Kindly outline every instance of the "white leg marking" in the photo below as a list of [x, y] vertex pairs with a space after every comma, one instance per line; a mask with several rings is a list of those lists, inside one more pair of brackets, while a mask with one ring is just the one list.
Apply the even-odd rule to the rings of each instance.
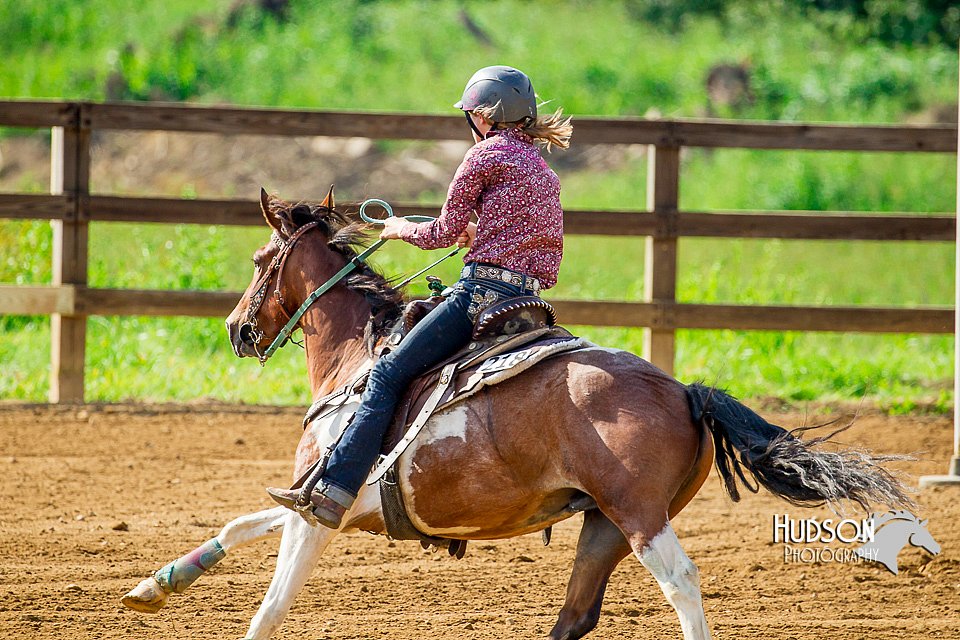
[[216, 538], [224, 550], [228, 552], [236, 548], [267, 538], [279, 536], [282, 532], [288, 511], [284, 506], [270, 509], [238, 517], [225, 525]]
[[[226, 525], [215, 539], [225, 552], [265, 538], [280, 536], [287, 511], [282, 506], [272, 509], [245, 515], [235, 519]], [[132, 590], [123, 596], [121, 602], [126, 606], [137, 611], [147, 613], [155, 613], [165, 606], [171, 591], [169, 586], [165, 588], [154, 575], [143, 580]]]
[[339, 532], [321, 526], [311, 527], [297, 514], [287, 510], [274, 576], [270, 585], [245, 637], [254, 640], [264, 640], [272, 635], [280, 625], [288, 612], [294, 600], [306, 582], [324, 549]]
[[634, 549], [635, 554], [656, 579], [667, 599], [677, 612], [683, 633], [684, 640], [708, 640], [711, 636], [704, 613], [699, 585], [700, 581], [698, 569], [684, 552], [669, 522], [643, 549]]

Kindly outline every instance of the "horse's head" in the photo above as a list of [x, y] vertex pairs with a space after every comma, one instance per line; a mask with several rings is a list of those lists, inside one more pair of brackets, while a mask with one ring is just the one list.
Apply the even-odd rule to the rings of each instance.
[[874, 538], [870, 544], [889, 556], [885, 564], [896, 574], [896, 557], [900, 550], [908, 543], [913, 546], [920, 547], [934, 555], [940, 553], [941, 547], [934, 539], [927, 528], [927, 520], [920, 520], [909, 511], [902, 510], [883, 513], [875, 513], [871, 516], [875, 529]]
[[254, 272], [250, 283], [235, 308], [226, 319], [226, 325], [233, 351], [240, 357], [256, 357], [265, 362], [264, 352], [310, 293], [307, 278], [314, 274], [320, 278], [326, 272], [334, 273], [338, 258], [342, 264], [343, 258], [326, 248], [331, 236], [349, 221], [334, 210], [333, 186], [320, 205], [307, 203], [288, 203], [261, 190], [261, 210], [272, 232], [269, 242], [256, 251], [253, 256]]
[[937, 555], [941, 550], [940, 544], [936, 542], [926, 527], [927, 520], [923, 520], [922, 522], [918, 522], [918, 528], [912, 531], [909, 540], [911, 545], [922, 548], [933, 555]]

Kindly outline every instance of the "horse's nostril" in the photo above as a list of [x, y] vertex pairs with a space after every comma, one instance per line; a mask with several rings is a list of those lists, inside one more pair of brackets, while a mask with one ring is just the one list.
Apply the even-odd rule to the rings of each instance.
[[255, 331], [253, 327], [250, 323], [244, 323], [239, 329], [238, 336], [242, 343], [255, 344], [256, 342]]

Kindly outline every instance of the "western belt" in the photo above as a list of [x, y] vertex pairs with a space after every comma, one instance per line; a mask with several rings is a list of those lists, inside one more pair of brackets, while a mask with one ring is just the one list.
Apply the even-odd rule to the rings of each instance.
[[499, 281], [513, 285], [538, 295], [541, 287], [539, 280], [536, 278], [525, 274], [501, 267], [475, 263], [465, 265], [461, 272], [461, 278], [472, 278], [485, 279]]

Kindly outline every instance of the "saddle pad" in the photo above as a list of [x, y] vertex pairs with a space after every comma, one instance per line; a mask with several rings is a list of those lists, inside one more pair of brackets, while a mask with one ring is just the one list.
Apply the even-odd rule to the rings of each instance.
[[[504, 341], [475, 342], [415, 380], [406, 391], [397, 407], [392, 424], [384, 438], [381, 453], [386, 453], [396, 445], [412, 422], [411, 416], [419, 412], [438, 384], [444, 367], [459, 362], [456, 376], [437, 404], [436, 410], [443, 409], [472, 395], [483, 388], [515, 376], [555, 353], [589, 347], [593, 344], [581, 338], [576, 338], [560, 327], [552, 327], [514, 336]], [[355, 407], [346, 406], [360, 402], [370, 371], [365, 369], [356, 379], [313, 403], [303, 418], [304, 430], [314, 420], [325, 420], [335, 415], [343, 421], [354, 413]]]
[[589, 345], [583, 338], [550, 338], [526, 347], [482, 360], [479, 364], [458, 372], [456, 379], [457, 384], [450, 394], [442, 400], [436, 411], [443, 410], [474, 395], [482, 388], [494, 385], [516, 376], [551, 356], [579, 349]]
[[443, 410], [474, 395], [482, 388], [496, 384], [519, 374], [545, 359], [557, 354], [574, 350], [584, 346], [587, 342], [579, 338], [563, 338], [551, 337], [506, 353], [491, 354], [488, 358], [469, 361], [463, 370], [453, 371], [459, 364], [448, 364], [442, 369], [438, 380], [429, 395], [419, 394], [414, 403], [419, 406], [414, 422], [406, 427], [404, 435], [395, 443], [368, 478], [367, 484], [372, 484], [381, 478], [419, 434], [433, 413]]
[[438, 385], [444, 367], [454, 362], [460, 362], [454, 378], [448, 389], [439, 400], [435, 412], [446, 408], [472, 395], [485, 386], [497, 383], [519, 374], [553, 354], [579, 348], [589, 344], [585, 339], [575, 337], [561, 327], [552, 327], [514, 336], [505, 341], [488, 343], [471, 343], [467, 349], [440, 363], [412, 383], [398, 405], [391, 426], [385, 435], [381, 453], [386, 454], [395, 447]]

